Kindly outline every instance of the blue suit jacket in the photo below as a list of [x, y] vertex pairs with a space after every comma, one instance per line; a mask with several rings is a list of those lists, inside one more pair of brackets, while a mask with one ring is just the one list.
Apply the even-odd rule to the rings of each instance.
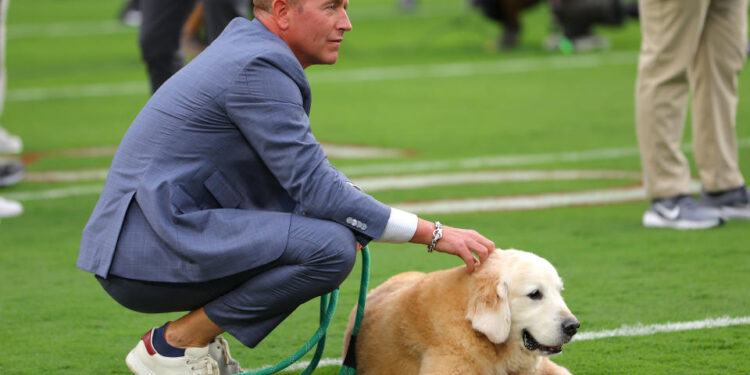
[[[390, 214], [390, 208], [356, 189], [345, 176], [331, 165], [311, 132], [308, 116], [311, 102], [310, 89], [303, 69], [287, 45], [258, 21], [238, 18], [230, 23], [220, 37], [195, 59], [169, 79], [153, 96], [138, 115], [125, 135], [115, 156], [103, 191], [83, 232], [77, 267], [104, 277], [111, 273], [132, 279], [173, 282], [192, 282], [213, 279], [261, 266], [278, 258], [285, 248], [291, 215], [296, 213], [337, 222], [350, 228], [361, 243], [381, 236]], [[122, 239], [123, 223], [127, 223], [130, 235]], [[134, 215], [130, 204], [138, 205], [142, 214]]]

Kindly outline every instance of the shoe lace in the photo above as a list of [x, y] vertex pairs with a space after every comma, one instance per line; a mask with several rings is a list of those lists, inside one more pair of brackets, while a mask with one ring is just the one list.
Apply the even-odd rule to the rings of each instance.
[[218, 366], [214, 360], [207, 354], [198, 358], [191, 358], [187, 359], [186, 363], [190, 370], [192, 375], [219, 375], [219, 370]]

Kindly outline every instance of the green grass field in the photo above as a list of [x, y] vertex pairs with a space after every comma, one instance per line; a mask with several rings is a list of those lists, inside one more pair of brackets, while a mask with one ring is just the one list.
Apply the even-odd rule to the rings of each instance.
[[[396, 174], [567, 170], [639, 172], [633, 121], [633, 102], [639, 32], [636, 21], [617, 29], [597, 30], [612, 41], [610, 51], [566, 56], [543, 50], [542, 43], [550, 29], [548, 9], [539, 7], [527, 13], [521, 49], [499, 53], [493, 46], [499, 31], [461, 0], [422, 0], [415, 13], [401, 14], [394, 0], [353, 0], [349, 8], [354, 30], [345, 37], [338, 65], [308, 68], [314, 99], [311, 121], [317, 138], [323, 142], [407, 150], [407, 157], [332, 160], [355, 179]], [[550, 259], [566, 282], [565, 301], [582, 323], [581, 332], [598, 332], [629, 326], [695, 321], [722, 317], [747, 318], [750, 313], [750, 223], [732, 222], [716, 230], [696, 232], [644, 229], [639, 222], [648, 202], [636, 201], [519, 211], [424, 214], [449, 225], [475, 228], [501, 247], [529, 250]], [[116, 146], [130, 123], [149, 96], [144, 66], [140, 61], [135, 30], [116, 23], [120, 0], [13, 0], [8, 17], [8, 91], [1, 125], [23, 137], [29, 177], [43, 172], [97, 170], [109, 167], [111, 153], [84, 156], [68, 150]], [[109, 298], [91, 275], [75, 268], [81, 231], [96, 201], [102, 181], [94, 178], [63, 182], [26, 182], [0, 191], [3, 196], [24, 201], [25, 215], [0, 222], [0, 374], [128, 374], [123, 358], [144, 331], [180, 314], [147, 315], [128, 311]], [[725, 327], [571, 342], [555, 360], [577, 374], [750, 374], [750, 324]], [[475, 183], [374, 191], [372, 195], [392, 205], [442, 199], [503, 197], [634, 187], [640, 182], [637, 177]], [[250, 351], [230, 337], [234, 356], [248, 369], [278, 362], [301, 346], [318, 326], [318, 300], [303, 305], [258, 347]], [[372, 288], [396, 273], [410, 270], [431, 271], [460, 265], [459, 258], [426, 253], [423, 246], [372, 243]], [[329, 330], [325, 358], [339, 358], [346, 319], [358, 296], [359, 265], [341, 288], [339, 307]], [[743, 173], [750, 174], [750, 74], [741, 75], [737, 129]], [[588, 155], [597, 150], [622, 150], [615, 156], [568, 158], [573, 151]], [[336, 374], [338, 366], [325, 366], [315, 373]], [[434, 162], [428, 166], [409, 167], [418, 162]]]

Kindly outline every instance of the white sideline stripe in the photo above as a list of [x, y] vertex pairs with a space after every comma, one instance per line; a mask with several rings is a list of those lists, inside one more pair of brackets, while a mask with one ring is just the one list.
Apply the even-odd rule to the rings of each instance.
[[116, 20], [109, 20], [105, 21], [93, 21], [67, 22], [28, 24], [11, 25], [7, 26], [7, 38], [10, 40], [28, 38], [52, 38], [120, 34], [137, 34], [137, 28], [129, 27], [124, 25]]
[[638, 148], [617, 148], [615, 149], [605, 149], [539, 154], [506, 155], [477, 157], [458, 159], [449, 159], [400, 163], [384, 163], [354, 166], [346, 166], [338, 168], [347, 176], [354, 176], [418, 172], [424, 172], [451, 169], [466, 169], [515, 166], [537, 164], [552, 162], [570, 162], [592, 160], [612, 159], [639, 156]]
[[[310, 72], [308, 76], [311, 83], [343, 83], [407, 79], [503, 74], [594, 67], [612, 65], [635, 64], [637, 55], [632, 52], [615, 52], [606, 54], [564, 56], [533, 58], [524, 58], [494, 61], [436, 64], [419, 66], [415, 65]], [[105, 83], [51, 87], [28, 88], [7, 90], [6, 101], [30, 101], [87, 97], [102, 97], [122, 95], [149, 95], [149, 89], [146, 81]]]
[[[640, 179], [640, 173], [624, 171], [568, 170], [530, 170], [526, 171], [495, 171], [465, 172], [419, 175], [393, 176], [381, 176], [355, 179], [354, 183], [367, 192], [421, 188], [426, 187], [460, 185], [483, 183], [520, 182], [546, 180], [606, 179]], [[92, 169], [91, 170], [28, 172], [24, 177], [24, 182], [70, 182], [106, 180], [108, 169]]]
[[[634, 187], [630, 188], [624, 188], [596, 190], [522, 196], [452, 199], [415, 203], [398, 203], [391, 206], [420, 215], [425, 214], [453, 214], [462, 213], [531, 210], [559, 207], [631, 202], [645, 200], [646, 196], [644, 187]], [[700, 192], [700, 183], [691, 181], [691, 193]]]
[[69, 182], [92, 181], [96, 181], [105, 180], [108, 173], [108, 169], [97, 169], [93, 170], [61, 171], [33, 172], [27, 172], [22, 180], [25, 182]]
[[[600, 149], [539, 154], [502, 155], [477, 157], [458, 159], [449, 159], [395, 163], [382, 163], [376, 164], [338, 167], [344, 174], [350, 177], [368, 175], [405, 173], [434, 171], [452, 169], [467, 169], [516, 166], [560, 162], [578, 162], [582, 161], [616, 159], [630, 157], [639, 157], [639, 150], [635, 147]], [[750, 138], [738, 139], [738, 147], [744, 148], [750, 146]], [[683, 152], [692, 152], [691, 144], [682, 144]]]
[[[11, 25], [7, 26], [7, 39], [40, 38], [50, 38], [120, 34], [137, 34], [139, 28], [126, 26], [116, 19], [100, 21], [80, 21], [45, 23], [28, 23]], [[400, 18], [427, 18], [445, 15], [454, 15], [466, 8], [455, 5], [443, 6], [435, 4], [412, 13], [401, 12], [393, 7], [358, 7], [347, 12], [353, 21], [389, 18], [395, 19]], [[471, 12], [467, 8], [466, 13]]]
[[367, 192], [387, 190], [399, 190], [438, 186], [464, 185], [468, 184], [485, 183], [518, 182], [549, 180], [605, 179], [640, 179], [640, 172], [615, 171], [558, 170], [545, 171], [533, 170], [527, 171], [498, 171], [466, 172], [418, 175], [392, 176], [381, 176], [355, 179], [354, 183]]
[[[593, 332], [581, 332], [574, 336], [573, 341], [584, 341], [615, 337], [647, 336], [659, 333], [667, 333], [691, 330], [696, 330], [716, 328], [750, 324], [750, 316], [731, 318], [733, 317], [723, 316], [725, 317], [713, 318], [697, 321], [681, 322], [647, 325], [638, 324], [634, 325], [624, 325], [618, 329]], [[337, 366], [341, 366], [343, 361], [339, 358], [323, 358], [319, 363], [318, 367]], [[300, 370], [306, 368], [310, 363], [310, 361], [298, 362], [286, 368], [286, 370]], [[254, 370], [262, 369], [269, 366], [265, 366]]]
[[100, 194], [104, 185], [99, 184], [97, 185], [79, 186], [64, 188], [54, 189], [39, 191], [4, 193], [3, 196], [8, 199], [21, 201], [54, 199], [85, 195]]
[[522, 58], [494, 61], [467, 62], [426, 65], [413, 65], [342, 70], [313, 71], [308, 75], [310, 83], [327, 83], [376, 81], [406, 79], [454, 77], [481, 75], [490, 75], [585, 68], [616, 65], [637, 64], [637, 53], [631, 52], [611, 52], [613, 53], [566, 56], [560, 56], [537, 58]]
[[719, 328], [738, 325], [745, 325], [750, 324], [750, 316], [732, 318], [724, 315], [724, 317], [715, 318], [697, 321], [681, 322], [670, 322], [662, 324], [645, 325], [639, 324], [630, 326], [626, 325], [616, 329], [596, 332], [582, 332], [573, 337], [573, 341], [584, 341], [615, 337], [642, 336], [652, 335], [658, 333], [663, 333], [712, 328]]
[[148, 84], [144, 81], [136, 82], [104, 83], [51, 87], [28, 88], [7, 90], [7, 101], [34, 101], [54, 99], [60, 99], [90, 97], [104, 97], [126, 95], [143, 95], [145, 98], [150, 92]]

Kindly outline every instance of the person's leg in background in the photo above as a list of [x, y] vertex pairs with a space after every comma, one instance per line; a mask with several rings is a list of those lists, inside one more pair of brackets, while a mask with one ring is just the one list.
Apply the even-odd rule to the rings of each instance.
[[202, 0], [207, 43], [209, 44], [218, 37], [229, 22], [236, 17], [247, 17], [250, 9], [248, 0]]
[[153, 93], [170, 77], [184, 65], [184, 59], [179, 49], [180, 38], [183, 26], [194, 6], [196, 0], [140, 0], [140, 6], [142, 15], [141, 26], [139, 32], [139, 43], [143, 59], [146, 64]]
[[707, 10], [706, 19], [696, 56], [690, 70], [690, 76], [693, 89], [692, 114], [693, 130], [693, 139], [696, 161], [704, 191], [701, 202], [718, 208], [724, 219], [750, 219], [750, 205], [744, 179], [739, 168], [736, 128], [736, 118], [738, 98], [738, 78], [746, 60], [748, 0], [722, 0], [711, 2]]
[[[5, 48], [6, 40], [6, 23], [9, 0], [0, 0], [0, 114], [1, 116], [4, 104], [6, 85]], [[0, 159], [0, 187], [11, 185], [19, 182], [22, 178], [25, 170], [22, 164], [16, 160], [6, 159]], [[0, 126], [0, 155], [9, 154], [17, 154], [21, 152], [23, 147], [20, 137], [8, 133], [5, 129]], [[18, 202], [6, 199], [0, 197], [0, 218], [20, 215], [23, 211], [22, 205]]]
[[690, 91], [689, 87], [688, 70], [696, 56], [709, 5], [709, 0], [684, 1], [680, 0], [641, 0], [639, 4], [641, 20], [642, 39], [636, 88], [636, 131], [640, 150], [644, 183], [647, 195], [653, 202], [643, 217], [643, 225], [650, 227], [671, 227], [679, 229], [699, 229], [713, 227], [721, 224], [719, 216], [700, 206], [690, 197], [690, 168], [687, 160], [681, 149], [686, 113]]

